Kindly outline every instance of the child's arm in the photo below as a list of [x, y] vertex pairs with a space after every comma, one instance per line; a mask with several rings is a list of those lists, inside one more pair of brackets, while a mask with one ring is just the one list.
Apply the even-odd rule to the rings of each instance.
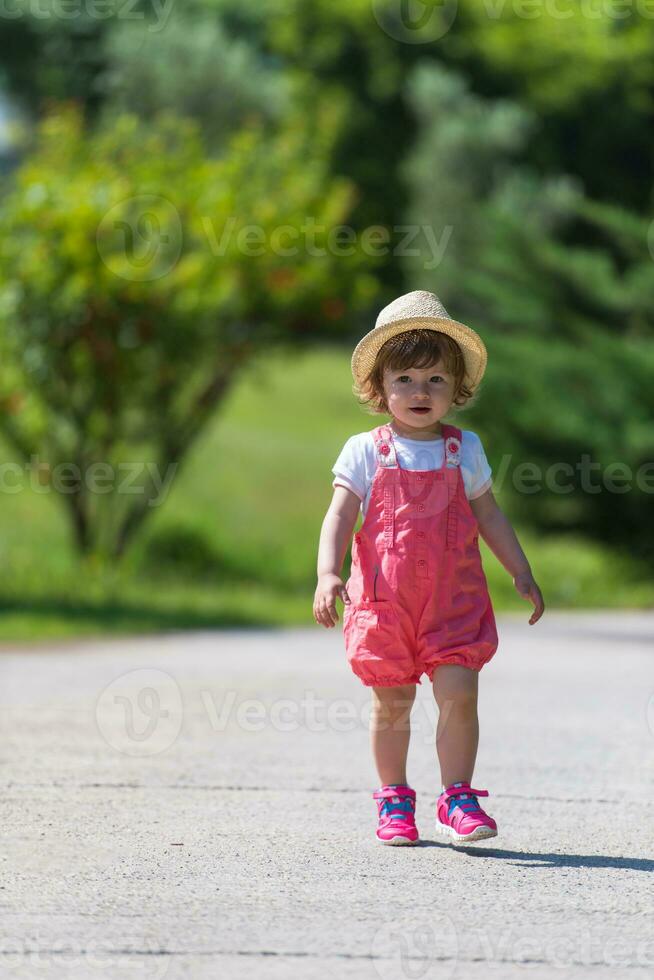
[[511, 575], [516, 589], [520, 595], [533, 603], [535, 609], [528, 622], [533, 625], [540, 618], [544, 610], [544, 604], [541, 592], [533, 577], [529, 563], [511, 524], [496, 502], [491, 488], [475, 499], [468, 500], [478, 523], [480, 533], [495, 555]]
[[328, 628], [335, 625], [339, 618], [336, 610], [335, 599], [338, 594], [344, 603], [350, 601], [340, 574], [347, 549], [359, 511], [361, 502], [358, 496], [342, 486], [335, 486], [333, 497], [323, 522], [320, 537], [317, 565], [318, 583], [314, 597], [313, 612], [316, 622]]

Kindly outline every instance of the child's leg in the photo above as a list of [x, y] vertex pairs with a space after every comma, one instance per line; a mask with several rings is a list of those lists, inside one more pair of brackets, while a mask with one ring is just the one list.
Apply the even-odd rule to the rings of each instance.
[[455, 782], [464, 781], [471, 782], [477, 753], [479, 730], [477, 710], [478, 682], [478, 672], [462, 666], [453, 664], [442, 664], [434, 671], [432, 679], [434, 696], [440, 709], [436, 737], [436, 746], [440, 764], [442, 785], [446, 788]]
[[407, 784], [406, 765], [410, 736], [410, 713], [416, 694], [416, 683], [392, 687], [372, 687], [372, 707], [370, 719], [370, 732], [372, 749], [381, 785]]

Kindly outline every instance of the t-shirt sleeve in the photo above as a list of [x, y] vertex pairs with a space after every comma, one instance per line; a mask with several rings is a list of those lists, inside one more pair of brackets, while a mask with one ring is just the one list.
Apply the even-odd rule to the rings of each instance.
[[474, 499], [480, 496], [492, 486], [492, 471], [485, 454], [483, 446], [479, 437], [474, 433], [470, 433], [473, 437], [472, 444], [471, 475], [470, 484], [468, 488], [468, 499]]
[[361, 449], [360, 441], [353, 436], [348, 439], [332, 468], [332, 472], [335, 476], [332, 484], [333, 488], [338, 485], [344, 486], [364, 501], [366, 486], [365, 459]]

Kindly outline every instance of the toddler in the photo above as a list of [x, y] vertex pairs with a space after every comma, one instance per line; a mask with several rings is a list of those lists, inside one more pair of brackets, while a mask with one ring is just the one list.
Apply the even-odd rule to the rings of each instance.
[[[413, 291], [396, 299], [380, 312], [375, 327], [356, 345], [351, 362], [356, 392], [373, 413], [390, 415], [390, 422], [348, 438], [333, 468], [334, 493], [321, 529], [313, 610], [316, 622], [328, 628], [337, 623], [336, 596], [343, 601], [343, 635], [349, 666], [365, 686], [372, 688], [371, 745], [381, 785], [372, 795], [377, 802], [377, 839], [384, 844], [417, 844], [419, 837], [415, 822], [416, 793], [407, 782], [406, 765], [410, 734], [409, 716], [421, 675], [427, 673], [439, 710], [436, 742], [442, 785], [435, 812], [436, 829], [452, 843], [467, 843], [497, 836], [497, 823], [479, 805], [478, 797], [489, 793], [471, 787], [478, 742], [477, 694], [480, 669], [494, 656], [499, 641], [478, 545], [479, 532], [511, 576], [518, 593], [534, 604], [530, 625], [540, 618], [544, 609], [542, 595], [511, 524], [496, 503], [491, 487], [491, 471], [478, 435], [441, 421], [454, 406], [462, 406], [472, 397], [485, 371], [488, 353], [476, 331], [450, 318], [436, 295], [426, 291]], [[360, 509], [364, 520], [352, 541], [351, 573], [345, 585], [339, 575]]]

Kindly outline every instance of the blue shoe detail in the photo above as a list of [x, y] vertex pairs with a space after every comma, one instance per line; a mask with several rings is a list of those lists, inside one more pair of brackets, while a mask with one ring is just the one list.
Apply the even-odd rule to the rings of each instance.
[[448, 805], [448, 820], [450, 817], [455, 806], [458, 806], [466, 813], [476, 812], [481, 810], [477, 797], [473, 795], [461, 795], [459, 796], [450, 798]]
[[391, 819], [396, 819], [401, 818], [408, 813], [413, 814], [414, 810], [413, 803], [410, 799], [391, 798], [383, 801], [380, 812], [380, 816], [387, 816]]

